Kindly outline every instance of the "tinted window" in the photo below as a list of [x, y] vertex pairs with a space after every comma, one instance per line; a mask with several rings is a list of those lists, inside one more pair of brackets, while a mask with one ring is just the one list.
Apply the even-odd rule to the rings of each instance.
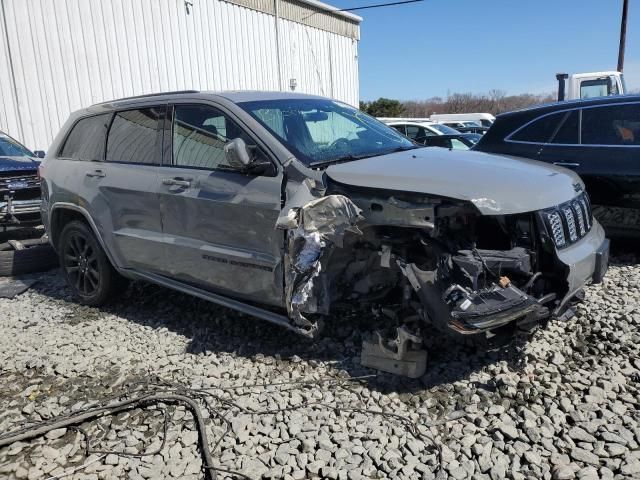
[[565, 112], [561, 112], [554, 114], [548, 115], [535, 120], [520, 130], [510, 138], [512, 140], [539, 143], [547, 143], [554, 133], [560, 122], [565, 117]]
[[402, 125], [393, 125], [392, 128], [396, 130], [401, 133], [401, 134], [406, 135], [406, 131], [404, 126]]
[[551, 142], [554, 144], [579, 144], [579, 110], [575, 110], [570, 112], [562, 124], [560, 128]]
[[628, 105], [615, 105], [603, 107], [588, 108], [582, 109], [582, 144], [588, 144], [611, 145], [640, 145], [640, 104], [630, 104]]
[[106, 160], [115, 162], [145, 164], [159, 164], [160, 157], [158, 148], [160, 136], [159, 124], [164, 115], [164, 107], [122, 111], [116, 114], [109, 130], [107, 145]]
[[60, 157], [82, 160], [95, 161], [102, 161], [104, 154], [104, 145], [106, 132], [111, 114], [104, 114], [81, 119], [75, 124], [68, 136], [59, 154]]
[[175, 166], [192, 167], [207, 169], [214, 169], [219, 168], [230, 169], [234, 168], [228, 163], [224, 151], [224, 147], [227, 142], [236, 138], [242, 138], [249, 147], [256, 143], [230, 119], [220, 111], [212, 107], [201, 105], [189, 105], [181, 106], [177, 105], [175, 109], [173, 125], [173, 161]]

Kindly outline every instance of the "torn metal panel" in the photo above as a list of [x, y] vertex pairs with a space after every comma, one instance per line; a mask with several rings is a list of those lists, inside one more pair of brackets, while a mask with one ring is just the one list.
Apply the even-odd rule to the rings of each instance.
[[[345, 233], [350, 232], [357, 234], [362, 233], [355, 224], [362, 219], [360, 215], [361, 210], [347, 197], [340, 195], [330, 195], [314, 199], [298, 207], [291, 207], [280, 216], [277, 227], [288, 230], [287, 241], [287, 251], [285, 255], [285, 299], [288, 312], [291, 319], [297, 326], [305, 330], [308, 336], [315, 337], [321, 328], [318, 322], [307, 318], [306, 314], [328, 314], [330, 304], [329, 291], [326, 278], [322, 279], [321, 274], [331, 272], [323, 272], [323, 259], [331, 246], [342, 247]], [[312, 194], [308, 184], [296, 200], [309, 198]]]

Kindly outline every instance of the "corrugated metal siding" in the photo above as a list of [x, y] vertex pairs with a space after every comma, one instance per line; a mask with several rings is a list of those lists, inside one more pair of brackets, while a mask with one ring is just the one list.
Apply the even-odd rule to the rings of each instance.
[[275, 15], [276, 9], [274, 2], [279, 1], [278, 14], [282, 19], [293, 21], [358, 40], [359, 38], [359, 21], [350, 18], [346, 18], [340, 14], [331, 12], [296, 0], [222, 0], [224, 1], [246, 7], [258, 11]]
[[[3, 107], [0, 112], [0, 128], [34, 149], [46, 149], [70, 112], [106, 100], [154, 92], [188, 89], [207, 90], [229, 90], [240, 89], [273, 90], [288, 89], [290, 79], [296, 78], [296, 91], [330, 96], [354, 105], [358, 103], [357, 39], [281, 18], [279, 25], [281, 55], [280, 86], [279, 79], [275, 19], [273, 15], [221, 0], [194, 0], [188, 15], [182, 0], [0, 0], [4, 14], [0, 21], [0, 96]], [[13, 79], [10, 72], [13, 62]]]

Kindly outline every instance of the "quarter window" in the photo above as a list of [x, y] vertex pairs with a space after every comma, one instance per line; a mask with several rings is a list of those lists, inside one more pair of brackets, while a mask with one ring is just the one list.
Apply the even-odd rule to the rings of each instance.
[[96, 161], [102, 161], [104, 156], [104, 146], [106, 133], [111, 114], [103, 114], [84, 118], [76, 123], [67, 137], [65, 142], [59, 154], [59, 157], [77, 160]]
[[106, 160], [111, 162], [156, 165], [160, 165], [160, 154], [159, 143], [161, 130], [159, 128], [160, 120], [164, 118], [164, 107], [121, 111], [116, 114], [109, 130], [106, 155]]
[[640, 145], [640, 104], [629, 104], [627, 105], [614, 105], [603, 107], [586, 108], [582, 110], [582, 143], [594, 145]]
[[223, 113], [217, 109], [204, 105], [176, 105], [173, 123], [173, 164], [177, 166], [207, 169], [235, 169], [228, 162], [223, 148], [227, 142], [236, 138], [242, 138], [248, 146], [255, 145], [251, 138]]
[[579, 110], [574, 110], [569, 113], [560, 127], [558, 131], [550, 143], [555, 144], [579, 144]]
[[510, 140], [536, 143], [547, 143], [554, 133], [565, 115], [565, 112], [559, 112], [559, 113], [548, 115], [535, 120], [511, 136]]

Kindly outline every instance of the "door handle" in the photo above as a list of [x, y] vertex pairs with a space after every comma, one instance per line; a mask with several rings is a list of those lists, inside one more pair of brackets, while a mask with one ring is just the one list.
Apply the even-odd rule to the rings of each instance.
[[552, 162], [556, 165], [571, 168], [579, 167], [580, 165], [579, 163], [563, 162]]
[[191, 186], [191, 179], [187, 179], [179, 177], [175, 177], [177, 178], [167, 178], [162, 180], [163, 185], [174, 186], [178, 186], [182, 187], [187, 188]]
[[99, 177], [101, 178], [106, 176], [106, 175], [103, 170], [97, 169], [92, 171], [87, 171], [86, 174], [87, 177]]

